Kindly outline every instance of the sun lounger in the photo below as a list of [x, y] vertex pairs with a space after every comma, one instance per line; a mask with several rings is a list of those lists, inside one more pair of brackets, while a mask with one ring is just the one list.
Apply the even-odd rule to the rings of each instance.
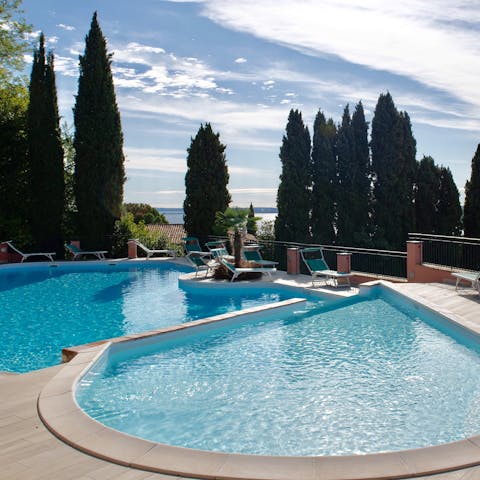
[[215, 259], [213, 259], [210, 252], [205, 252], [193, 251], [188, 253], [185, 257], [190, 264], [196, 269], [195, 277], [197, 277], [199, 271], [206, 270], [205, 277], [207, 277], [210, 271], [219, 266], [219, 262]]
[[330, 269], [324, 258], [322, 248], [316, 247], [301, 249], [300, 254], [312, 277], [312, 286], [315, 286], [314, 282], [316, 278], [320, 277], [325, 279], [325, 285], [330, 281], [332, 286], [336, 287], [340, 286], [339, 280], [345, 280], [341, 284], [350, 286], [350, 281], [351, 273], [338, 272]]
[[73, 244], [66, 244], [65, 246], [73, 256], [73, 260], [77, 260], [83, 256], [90, 255], [96, 256], [99, 260], [105, 260], [105, 254], [109, 252], [105, 251], [93, 251], [83, 250]]
[[244, 245], [242, 250], [243, 256], [245, 260], [253, 262], [260, 266], [265, 267], [275, 267], [279, 263], [274, 261], [263, 259], [260, 251], [261, 247], [260, 245]]
[[199, 241], [197, 237], [185, 237], [181, 239], [185, 242], [184, 243], [185, 250], [187, 254], [191, 252], [201, 252], [202, 250]]
[[473, 272], [463, 271], [461, 272], [452, 272], [452, 275], [457, 278], [456, 283], [456, 291], [458, 288], [459, 282], [463, 280], [471, 283], [472, 288], [476, 289], [480, 292], [480, 272]]
[[38, 256], [43, 256], [47, 257], [51, 262], [55, 261], [53, 257], [57, 254], [54, 252], [43, 252], [25, 253], [21, 251], [13, 245], [11, 241], [5, 241], [7, 242], [2, 242], [8, 245], [14, 252], [18, 253], [22, 257], [21, 262], [22, 263], [27, 259], [31, 257]]
[[224, 258], [219, 258], [220, 263], [224, 265], [232, 274], [231, 282], [233, 282], [237, 277], [243, 273], [264, 273], [268, 275], [271, 281], [273, 279], [271, 274], [276, 272], [276, 268], [272, 267], [236, 267], [231, 263]]
[[144, 251], [147, 255], [147, 260], [152, 256], [156, 254], [162, 254], [176, 258], [176, 253], [174, 250], [168, 249], [160, 249], [156, 250], [154, 249], [150, 249], [138, 240], [135, 240], [136, 245]]

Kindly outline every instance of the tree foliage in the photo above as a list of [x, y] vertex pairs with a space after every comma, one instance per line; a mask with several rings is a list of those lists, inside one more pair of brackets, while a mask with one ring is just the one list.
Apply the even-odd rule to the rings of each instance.
[[326, 119], [322, 111], [319, 110], [316, 116], [313, 129], [312, 165], [311, 166], [312, 171], [311, 218], [311, 226], [312, 238], [315, 243], [328, 244], [334, 243], [335, 239], [335, 202], [336, 168], [335, 145], [336, 127], [332, 119]]
[[224, 212], [227, 208], [231, 198], [227, 188], [229, 177], [225, 154], [225, 146], [220, 141], [220, 135], [213, 132], [211, 125], [208, 122], [205, 126], [201, 125], [195, 137], [191, 139], [191, 144], [188, 149], [187, 164], [187, 172], [185, 177], [186, 197], [184, 203], [184, 227], [188, 235], [205, 238], [212, 233], [215, 222], [216, 212]]
[[168, 224], [168, 222], [164, 215], [160, 213], [157, 209], [152, 206], [148, 204], [142, 203], [126, 203], [122, 206], [125, 213], [130, 213], [133, 215], [133, 219], [136, 224], [142, 221], [147, 225], [150, 224]]
[[465, 236], [470, 237], [480, 238], [480, 144], [479, 144], [471, 163], [471, 174], [470, 179], [466, 182], [465, 191], [464, 218], [463, 216], [464, 232]]
[[60, 130], [54, 69], [54, 58], [52, 53], [46, 55], [44, 43], [44, 37], [43, 32], [40, 37], [39, 46], [34, 52], [34, 56], [29, 89], [28, 126], [28, 155], [30, 171], [30, 187], [31, 203], [30, 207], [32, 232], [35, 246], [42, 251], [56, 251], [58, 256], [62, 256], [64, 251], [63, 242], [63, 226], [65, 191], [65, 186], [62, 143]]
[[440, 189], [438, 207], [437, 234], [442, 235], [448, 235], [459, 236], [462, 232], [462, 211], [459, 198], [459, 192], [449, 168], [441, 166], [440, 169]]
[[310, 238], [310, 219], [311, 197], [310, 193], [311, 179], [310, 151], [311, 147], [309, 129], [304, 125], [301, 113], [297, 110], [290, 110], [286, 131], [280, 151], [280, 157], [282, 165], [282, 171], [277, 196], [277, 203], [278, 213], [275, 223], [275, 236], [277, 240], [287, 241], [308, 242]]
[[80, 73], [74, 114], [75, 132], [74, 144], [75, 150], [75, 194], [78, 213], [78, 226], [82, 244], [86, 248], [109, 249], [115, 221], [120, 218], [125, 178], [122, 129], [115, 94], [111, 70], [111, 54], [107, 53], [106, 42], [97, 20], [96, 11], [92, 19], [90, 30], [86, 37], [85, 55], [80, 56]]
[[252, 235], [256, 235], [257, 229], [257, 222], [259, 218], [255, 216], [255, 213], [254, 208], [252, 203], [250, 203], [247, 219], [247, 232]]
[[435, 164], [433, 158], [425, 155], [419, 163], [417, 174], [415, 200], [416, 220], [417, 230], [421, 233], [433, 234], [437, 233], [438, 213], [438, 209], [440, 190], [440, 170]]
[[374, 173], [374, 217], [375, 229], [374, 236], [376, 246], [380, 248], [404, 249], [409, 231], [413, 231], [415, 227], [414, 194], [414, 185], [416, 173], [416, 142], [412, 134], [410, 120], [407, 113], [396, 110], [391, 94], [381, 94], [377, 103], [372, 123], [371, 143], [372, 169]]

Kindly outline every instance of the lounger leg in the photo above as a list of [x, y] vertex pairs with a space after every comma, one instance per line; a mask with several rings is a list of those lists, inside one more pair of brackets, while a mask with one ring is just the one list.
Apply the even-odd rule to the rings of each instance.
[[461, 279], [457, 277], [455, 290], [457, 291], [459, 282], [460, 280]]

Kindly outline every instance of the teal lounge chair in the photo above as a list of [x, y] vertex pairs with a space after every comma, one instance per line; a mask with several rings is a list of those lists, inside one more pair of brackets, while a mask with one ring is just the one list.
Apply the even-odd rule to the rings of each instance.
[[109, 252], [105, 251], [89, 251], [80, 249], [80, 248], [75, 245], [71, 244], [66, 244], [65, 246], [68, 251], [73, 255], [73, 260], [76, 260], [83, 256], [87, 255], [91, 255], [95, 256], [100, 260], [105, 260], [105, 254]]
[[336, 287], [340, 286], [339, 279], [346, 281], [342, 284], [350, 286], [350, 281], [351, 273], [344, 273], [331, 270], [325, 260], [323, 254], [323, 249], [318, 247], [311, 247], [311, 248], [300, 249], [300, 254], [312, 277], [312, 286], [315, 286], [314, 282], [316, 278], [320, 277], [325, 279], [325, 285], [330, 281], [332, 286]]
[[176, 253], [174, 250], [168, 249], [150, 249], [143, 244], [138, 240], [135, 240], [136, 245], [144, 251], [147, 255], [146, 259], [148, 260], [150, 257], [156, 254], [162, 254], [176, 258]]
[[243, 256], [245, 260], [253, 262], [263, 267], [275, 267], [279, 263], [274, 261], [263, 259], [260, 250], [262, 246], [254, 244], [256, 245], [244, 245], [242, 250]]
[[452, 272], [452, 275], [457, 278], [456, 282], [456, 286], [455, 290], [459, 289], [458, 288], [459, 282], [462, 280], [470, 282], [472, 287], [473, 288], [480, 292], [480, 272], [473, 272], [463, 271], [461, 272]]
[[207, 277], [210, 271], [219, 266], [219, 262], [215, 259], [213, 259], [210, 252], [205, 252], [193, 251], [188, 253], [185, 258], [196, 270], [195, 278], [198, 275], [199, 271], [206, 270], [205, 277]]
[[21, 262], [22, 263], [27, 259], [31, 257], [38, 256], [43, 256], [47, 257], [52, 263], [54, 261], [53, 256], [57, 255], [56, 254], [55, 252], [41, 252], [29, 253], [25, 253], [21, 251], [13, 245], [12, 241], [5, 241], [7, 242], [2, 242], [9, 246], [9, 248], [22, 257]]
[[191, 252], [202, 252], [202, 249], [200, 245], [199, 241], [197, 237], [185, 237], [181, 239], [184, 241], [184, 247], [187, 254]]
[[276, 267], [238, 267], [240, 268], [235, 267], [233, 263], [231, 263], [224, 258], [219, 258], [220, 263], [226, 267], [232, 274], [231, 282], [233, 282], [237, 277], [243, 273], [264, 273], [268, 275], [271, 281], [273, 279], [271, 274], [276, 272]]

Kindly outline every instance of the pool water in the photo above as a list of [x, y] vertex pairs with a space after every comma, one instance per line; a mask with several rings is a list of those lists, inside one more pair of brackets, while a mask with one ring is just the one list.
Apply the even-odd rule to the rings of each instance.
[[178, 286], [178, 276], [192, 269], [169, 263], [153, 266], [128, 266], [124, 265], [40, 267], [3, 271], [0, 275], [0, 371], [25, 372], [61, 363], [61, 348], [134, 333], [142, 332], [222, 313], [289, 298], [294, 295], [277, 292], [248, 291], [236, 289], [227, 293], [217, 292], [213, 295], [187, 292]]
[[357, 454], [423, 447], [458, 440], [480, 432], [480, 359], [477, 346], [469, 340], [458, 341], [434, 327], [435, 319], [424, 322], [422, 311], [380, 295], [366, 300], [348, 301], [337, 308], [321, 307], [309, 302], [305, 309], [287, 317], [266, 318], [197, 335], [160, 342], [151, 350], [134, 349], [110, 354], [108, 359], [98, 364], [82, 379], [77, 392], [77, 399], [82, 408], [95, 419], [115, 429], [140, 437], [167, 444], [205, 450], [254, 454], [311, 456]]

